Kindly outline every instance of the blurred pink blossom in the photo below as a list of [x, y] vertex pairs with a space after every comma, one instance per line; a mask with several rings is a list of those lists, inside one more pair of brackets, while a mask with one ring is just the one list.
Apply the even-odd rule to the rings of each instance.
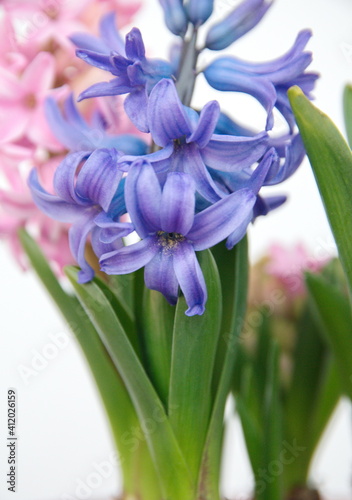
[[[13, 256], [24, 270], [26, 267], [26, 262], [23, 256], [23, 252], [18, 240], [17, 232], [21, 228], [29, 229], [49, 260], [57, 264], [57, 272], [65, 265], [73, 263], [72, 255], [69, 249], [67, 232], [69, 228], [64, 224], [59, 223], [48, 218], [38, 210], [33, 201], [27, 187], [27, 172], [30, 167], [30, 162], [22, 173], [19, 165], [26, 166], [25, 162], [18, 157], [18, 165], [13, 165], [9, 161], [6, 168], [2, 170], [2, 184], [7, 184], [6, 187], [0, 189], [0, 237], [6, 240], [10, 246]], [[40, 165], [39, 171], [44, 185], [51, 185], [53, 174], [59, 160], [57, 157]], [[15, 155], [10, 159], [15, 163]]]
[[55, 79], [55, 59], [50, 53], [40, 52], [24, 70], [20, 77], [4, 68], [0, 68], [0, 137], [3, 142], [15, 141], [24, 137], [28, 139], [34, 144], [49, 148], [55, 151], [63, 148], [54, 137], [50, 130], [45, 118], [43, 104], [46, 97], [54, 92], [65, 93], [64, 88], [52, 90]]
[[273, 244], [269, 249], [269, 260], [266, 269], [267, 273], [277, 278], [286, 291], [291, 297], [301, 295], [305, 292], [304, 277], [304, 271], [318, 272], [327, 262], [327, 260], [318, 259], [314, 259], [309, 253], [302, 243], [298, 243], [290, 248], [286, 248], [279, 244]]
[[[140, 0], [2, 0], [0, 7], [0, 238], [6, 240], [22, 268], [27, 267], [17, 234], [18, 229], [24, 227], [33, 235], [47, 257], [55, 265], [58, 272], [65, 265], [73, 262], [68, 242], [68, 225], [51, 220], [39, 211], [32, 201], [26, 181], [30, 169], [36, 166], [43, 184], [50, 192], [53, 174], [65, 151], [64, 146], [59, 143], [49, 129], [44, 112], [44, 103], [47, 96], [53, 95], [60, 100], [68, 95], [70, 83], [71, 90], [80, 85], [88, 86], [85, 80], [92, 78], [92, 71], [74, 56], [75, 48], [68, 38], [73, 32], [84, 31], [97, 35], [100, 16], [111, 10], [116, 10], [120, 27], [130, 22], [140, 5]], [[134, 133], [135, 129], [124, 114], [120, 115], [118, 105], [113, 112], [107, 102], [84, 104], [81, 109], [86, 119], [92, 112], [92, 107], [99, 106], [109, 124], [108, 132], [113, 134]]]

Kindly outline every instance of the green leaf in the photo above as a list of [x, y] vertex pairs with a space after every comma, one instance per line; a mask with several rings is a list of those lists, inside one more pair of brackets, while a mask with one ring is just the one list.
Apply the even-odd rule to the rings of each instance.
[[335, 360], [330, 357], [325, 368], [325, 375], [324, 380], [319, 389], [316, 398], [316, 404], [313, 412], [311, 416], [311, 423], [310, 427], [311, 431], [308, 448], [315, 451], [318, 444], [336, 407], [341, 395], [341, 384]]
[[306, 274], [306, 281], [312, 305], [323, 330], [326, 335], [336, 360], [336, 365], [339, 371], [344, 391], [352, 400], [352, 321], [351, 312], [347, 298], [337, 289], [320, 277], [312, 274]]
[[150, 378], [154, 385], [166, 409], [167, 408], [170, 374], [172, 341], [175, 307], [171, 306], [160, 292], [145, 288], [144, 295], [142, 319], [143, 323], [143, 330], [147, 371]]
[[247, 450], [252, 469], [256, 475], [262, 464], [262, 458], [261, 454], [264, 444], [264, 422], [262, 408], [258, 408], [258, 389], [254, 373], [254, 362], [248, 358], [246, 365], [243, 366], [242, 378], [240, 392], [235, 395], [236, 409], [240, 418], [245, 440]]
[[91, 282], [84, 285], [77, 284], [77, 271], [73, 268], [67, 268], [66, 273], [75, 290], [80, 301], [98, 332], [125, 384], [135, 407], [141, 426], [144, 431], [159, 479], [163, 494], [170, 500], [177, 500], [181, 498], [192, 500], [194, 486], [191, 481], [185, 461], [174, 435], [162, 403], [145, 372], [143, 367], [109, 301], [99, 280], [96, 278]]
[[[264, 491], [260, 492], [257, 488], [257, 496], [258, 500], [282, 500], [283, 482], [282, 473], [277, 473], [280, 467], [284, 468], [280, 460], [280, 454], [282, 450], [282, 432], [283, 428], [282, 415], [282, 406], [280, 398], [279, 359], [279, 348], [276, 341], [272, 341], [270, 350], [267, 361], [268, 365], [267, 374], [267, 379], [265, 395], [264, 420], [264, 445], [263, 450], [264, 454], [263, 459], [262, 466], [266, 472], [270, 475], [270, 481], [267, 482]], [[278, 469], [274, 469], [273, 464], [277, 464]], [[254, 473], [258, 474], [259, 470]]]
[[25, 230], [21, 229], [19, 235], [21, 243], [36, 273], [56, 304], [76, 338], [84, 354], [96, 383], [105, 407], [115, 441], [121, 457], [121, 462], [126, 492], [134, 492], [135, 484], [133, 473], [134, 452], [121, 437], [138, 423], [137, 417], [128, 394], [120, 376], [116, 370], [106, 349], [85, 312], [76, 298], [67, 294], [62, 288], [37, 244]]
[[344, 118], [345, 122], [345, 126], [350, 147], [352, 147], [352, 85], [346, 85], [344, 91], [343, 100]]
[[[294, 437], [301, 443], [305, 443], [309, 437], [312, 430], [310, 427], [310, 418], [315, 407], [316, 399], [322, 380], [325, 374], [325, 369], [327, 354], [326, 342], [322, 340], [321, 336], [307, 306], [302, 314], [300, 321], [296, 323], [297, 336], [295, 350], [293, 354], [293, 372], [285, 403], [286, 424], [288, 429], [289, 439]], [[299, 479], [304, 481], [305, 477]]]
[[293, 111], [318, 185], [332, 231], [334, 235], [343, 267], [349, 284], [350, 292], [352, 292], [352, 199], [351, 193], [352, 187], [352, 152], [336, 127], [327, 116], [311, 104], [298, 87], [292, 87], [288, 93]]
[[211, 252], [208, 250], [198, 254], [199, 261], [205, 278], [208, 295], [206, 309], [203, 315], [189, 317], [185, 315], [187, 305], [184, 297], [180, 297], [176, 308], [173, 337], [169, 399], [170, 421], [191, 472], [192, 477], [196, 477], [199, 470], [202, 452], [208, 427], [213, 400], [211, 389], [214, 361], [217, 347], [221, 316], [221, 288], [217, 268]]
[[[199, 491], [203, 499], [217, 500], [219, 496], [221, 452], [221, 443], [223, 431], [224, 408], [231, 388], [238, 342], [244, 321], [247, 299], [248, 277], [248, 255], [247, 238], [243, 238], [234, 249], [226, 254], [227, 269], [219, 265], [222, 284], [224, 313], [228, 318], [221, 332], [220, 342], [224, 344], [222, 349], [222, 369], [217, 379], [217, 383], [213, 385], [215, 394], [215, 398], [202, 459], [202, 465], [199, 486]], [[222, 258], [218, 258], [217, 263], [222, 262]], [[229, 280], [226, 279], [229, 274]]]

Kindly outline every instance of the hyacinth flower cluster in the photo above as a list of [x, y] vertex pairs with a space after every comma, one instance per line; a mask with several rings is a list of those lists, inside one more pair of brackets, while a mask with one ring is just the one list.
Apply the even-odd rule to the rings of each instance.
[[[71, 103], [70, 93], [87, 78], [91, 82], [93, 77], [91, 69], [74, 56], [74, 45], [68, 37], [78, 30], [88, 33], [96, 33], [96, 19], [113, 9], [117, 10], [119, 27], [128, 24], [140, 6], [140, 1], [127, 2], [123, 0], [106, 0], [102, 2], [49, 0], [21, 1], [3, 0], [0, 7], [0, 38], [2, 50], [0, 56], [0, 105], [1, 109], [0, 144], [0, 238], [10, 245], [12, 255], [24, 269], [28, 265], [18, 238], [18, 230], [23, 227], [34, 234], [46, 256], [58, 272], [66, 265], [74, 262], [68, 243], [68, 225], [48, 218], [35, 205], [27, 185], [28, 174], [35, 164], [42, 183], [50, 190], [54, 172], [58, 164], [73, 147], [93, 149], [105, 144], [107, 132], [110, 142], [119, 137], [119, 141], [131, 138], [132, 143], [137, 140], [137, 147], [129, 150], [135, 154], [141, 153], [140, 139], [136, 138], [136, 130], [121, 109], [121, 103], [114, 97], [114, 106], [101, 102], [92, 102], [82, 110], [83, 116], [79, 116], [75, 107]], [[57, 136], [50, 126], [50, 116], [56, 112], [48, 110], [57, 107], [56, 102], [66, 100], [66, 134]]]
[[[244, 0], [224, 18], [209, 27], [206, 22], [213, 12], [213, 2], [209, 0], [200, 1], [162, 0], [167, 26], [180, 42], [169, 62], [147, 57], [142, 36], [137, 27], [129, 31], [124, 40], [117, 29], [114, 14], [103, 16], [100, 27], [100, 38], [80, 32], [70, 37], [77, 47], [76, 55], [90, 65], [111, 74], [113, 78], [106, 82], [96, 83], [80, 94], [79, 100], [96, 97], [125, 95], [124, 109], [134, 126], [141, 132], [150, 134], [148, 151], [144, 142], [135, 137], [135, 141], [106, 138], [96, 146], [91, 142], [88, 147], [77, 147], [87, 130], [87, 125], [78, 114], [71, 99], [62, 113], [54, 101], [47, 102], [49, 122], [54, 133], [71, 151], [56, 169], [51, 193], [41, 183], [36, 170], [32, 171], [29, 183], [34, 201], [40, 209], [54, 219], [71, 224], [69, 233], [71, 250], [80, 268], [79, 281], [84, 284], [93, 278], [94, 270], [85, 258], [85, 249], [88, 241], [99, 260], [101, 270], [108, 274], [127, 274], [144, 267], [145, 284], [149, 288], [161, 292], [171, 304], [176, 304], [181, 289], [188, 305], [187, 316], [204, 314], [207, 297], [207, 290], [196, 252], [211, 248], [224, 240], [229, 251], [245, 236], [248, 226], [256, 217], [266, 214], [286, 201], [284, 196], [264, 197], [260, 192], [262, 187], [281, 183], [294, 173], [305, 155], [302, 142], [295, 129], [293, 116], [286, 93], [291, 85], [299, 85], [309, 98], [318, 75], [306, 71], [311, 61], [311, 53], [304, 49], [312, 33], [306, 30], [299, 33], [293, 47], [282, 57], [267, 63], [246, 62], [226, 55], [217, 58], [200, 71], [197, 64], [199, 53], [222, 51], [257, 25], [272, 4], [264, 0]], [[262, 130], [249, 130], [221, 111], [218, 101], [210, 101], [201, 110], [192, 108], [191, 103], [195, 82], [201, 72], [212, 87], [221, 91], [247, 93], [264, 107], [267, 118]], [[287, 131], [275, 136], [275, 115], [281, 114], [287, 124]], [[197, 41], [201, 30], [205, 30], [204, 45]], [[137, 242], [126, 241], [125, 236], [136, 234]]]

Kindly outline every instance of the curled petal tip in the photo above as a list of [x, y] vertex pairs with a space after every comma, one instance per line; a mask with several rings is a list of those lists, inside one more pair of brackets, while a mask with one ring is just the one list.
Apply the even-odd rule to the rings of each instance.
[[186, 310], [185, 314], [188, 316], [201, 315], [203, 315], [205, 311], [205, 307], [202, 305], [195, 305], [190, 308]]

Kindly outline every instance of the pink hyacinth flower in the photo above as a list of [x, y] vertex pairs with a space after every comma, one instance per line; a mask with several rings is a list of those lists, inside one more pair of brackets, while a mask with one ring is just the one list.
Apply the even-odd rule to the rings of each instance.
[[289, 249], [277, 244], [272, 244], [269, 250], [269, 262], [266, 268], [267, 272], [277, 278], [291, 297], [301, 295], [305, 292], [304, 277], [304, 271], [318, 272], [326, 264], [327, 260], [315, 259], [310, 255], [302, 243], [298, 243]]
[[[0, 136], [3, 142], [15, 141], [25, 137], [33, 143], [55, 151], [63, 149], [52, 134], [46, 121], [43, 105], [46, 97], [53, 93], [52, 87], [55, 79], [55, 60], [52, 55], [46, 52], [40, 52], [25, 69], [20, 77], [4, 68], [0, 68]], [[65, 90], [61, 88], [53, 92], [65, 94]]]

